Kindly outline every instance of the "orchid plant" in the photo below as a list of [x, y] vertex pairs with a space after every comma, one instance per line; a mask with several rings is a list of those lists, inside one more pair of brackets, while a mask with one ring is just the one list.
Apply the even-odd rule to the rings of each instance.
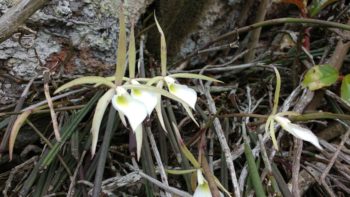
[[[102, 85], [109, 87], [109, 89], [99, 100], [96, 107], [91, 130], [92, 138], [91, 153], [93, 157], [96, 152], [99, 132], [102, 118], [110, 102], [118, 112], [122, 122], [126, 127], [128, 122], [132, 130], [135, 134], [136, 138], [137, 159], [140, 158], [142, 143], [143, 129], [142, 124], [145, 119], [150, 116], [153, 110], [156, 109], [158, 117], [163, 128], [166, 132], [161, 112], [161, 95], [181, 103], [184, 108], [193, 121], [198, 125], [191, 110], [194, 110], [197, 99], [197, 93], [186, 85], [179, 84], [175, 78], [187, 78], [198, 79], [221, 82], [217, 80], [203, 75], [184, 73], [179, 73], [170, 75], [166, 75], [167, 71], [166, 52], [166, 44], [164, 34], [155, 16], [155, 21], [161, 36], [161, 68], [162, 76], [157, 76], [153, 78], [135, 78], [135, 68], [136, 56], [134, 30], [132, 25], [130, 33], [128, 57], [129, 71], [129, 77], [125, 77], [126, 53], [126, 32], [125, 21], [123, 12], [119, 12], [119, 24], [120, 28], [118, 42], [116, 72], [114, 76], [108, 77], [90, 76], [78, 78], [63, 85], [56, 90], [55, 93], [59, 92], [77, 85], [88, 84], [95, 84], [96, 87]], [[166, 89], [163, 88], [166, 83]]]
[[319, 143], [319, 141], [316, 135], [309, 129], [293, 123], [287, 118], [283, 116], [290, 115], [301, 115], [297, 113], [289, 111], [277, 113], [278, 104], [281, 85], [281, 78], [278, 70], [274, 67], [272, 68], [274, 69], [276, 76], [276, 86], [274, 98], [274, 104], [273, 109], [271, 114], [268, 118], [265, 125], [265, 131], [270, 133], [270, 136], [272, 140], [274, 146], [276, 150], [278, 150], [278, 146], [275, 134], [275, 122], [276, 122], [286, 131], [291, 134], [295, 137], [311, 143], [319, 149], [322, 150], [322, 148]]

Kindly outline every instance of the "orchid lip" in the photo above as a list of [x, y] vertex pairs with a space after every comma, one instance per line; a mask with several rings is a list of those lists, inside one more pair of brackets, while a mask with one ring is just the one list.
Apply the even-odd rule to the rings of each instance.
[[115, 109], [125, 115], [127, 118], [133, 131], [135, 131], [138, 126], [140, 125], [147, 116], [147, 111], [146, 107], [143, 103], [132, 97], [129, 94], [123, 87], [117, 87], [117, 94], [113, 96], [112, 101], [112, 103]]
[[193, 89], [188, 87], [188, 86], [175, 83], [175, 79], [171, 77], [167, 76], [168, 77], [164, 77], [165, 82], [166, 82], [170, 93], [180, 98], [181, 99], [193, 109], [195, 109], [195, 105], [197, 100], [197, 93]]
[[[131, 91], [131, 96], [135, 99], [143, 103], [145, 106], [147, 110], [148, 115], [151, 115], [152, 111], [153, 111], [158, 101], [156, 93], [151, 92], [136, 88], [133, 88]], [[138, 85], [141, 84], [134, 80], [131, 80], [131, 83], [135, 85]]]
[[291, 121], [287, 118], [280, 116], [275, 116], [274, 119], [276, 121], [280, 124], [282, 128], [297, 138], [304, 140], [309, 142], [315, 146], [319, 149], [321, 150], [324, 149], [320, 146], [319, 141], [317, 137], [312, 131], [307, 128], [301, 127], [300, 125], [291, 123]]

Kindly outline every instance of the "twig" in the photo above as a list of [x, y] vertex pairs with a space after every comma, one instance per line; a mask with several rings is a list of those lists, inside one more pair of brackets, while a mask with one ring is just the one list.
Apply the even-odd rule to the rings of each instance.
[[[245, 59], [245, 63], [251, 62], [254, 58], [255, 54], [255, 49], [258, 44], [261, 31], [262, 28], [257, 28], [252, 31], [250, 36], [250, 40], [248, 44], [248, 48], [249, 52], [246, 54]], [[270, 1], [268, 0], [261, 0], [258, 8], [255, 22], [258, 23], [264, 21], [267, 10], [268, 5]]]
[[[13, 125], [17, 118], [17, 116], [16, 115], [11, 117], [5, 132], [2, 138], [2, 140], [0, 146], [0, 158], [2, 154], [2, 153], [6, 151], [6, 147], [8, 146], [8, 143], [10, 135]], [[14, 111], [18, 113], [21, 109], [28, 94], [30, 88], [34, 81], [34, 77], [33, 79], [31, 79], [23, 91], [19, 100], [17, 103], [17, 104]]]
[[[86, 105], [75, 105], [73, 106], [66, 106], [58, 108], [53, 109], [57, 112], [60, 111], [64, 111], [80, 109], [84, 107]], [[0, 118], [2, 116], [14, 115], [17, 115], [22, 113], [24, 112], [1, 112], [0, 114]], [[38, 110], [32, 111], [32, 113], [30, 114], [35, 114], [50, 113], [50, 110], [44, 109], [42, 110]]]
[[[300, 192], [298, 182], [299, 184], [299, 177], [300, 163], [300, 159], [302, 151], [302, 147], [303, 143], [301, 139], [299, 139], [295, 138], [294, 154], [292, 172], [292, 192], [293, 196], [300, 196]], [[314, 96], [314, 92], [310, 91], [306, 88], [302, 95], [299, 99], [298, 103], [294, 106], [294, 111], [299, 113], [303, 112], [307, 105], [310, 103]]]
[[67, 197], [74, 196], [74, 188], [76, 184], [76, 178], [77, 176], [83, 161], [84, 161], [85, 155], [86, 155], [86, 151], [83, 151], [83, 152], [77, 165], [73, 175], [70, 179], [71, 179], [71, 183], [69, 187], [68, 194], [67, 192]]
[[35, 164], [38, 159], [38, 156], [36, 156], [32, 157], [33, 158], [26, 160], [28, 161], [25, 161], [21, 164], [11, 169], [9, 176], [6, 182], [5, 187], [2, 192], [5, 197], [9, 196], [7, 194], [8, 189], [10, 189], [12, 180], [13, 180], [14, 176], [20, 169], [25, 168], [29, 166], [29, 164], [33, 163], [33, 165]]
[[[169, 186], [169, 185], [166, 173], [163, 165], [161, 159], [156, 143], [153, 135], [151, 131], [150, 127], [147, 126], [146, 129], [147, 135], [148, 135], [152, 150], [153, 150], [154, 156], [155, 156], [159, 171], [162, 181], [164, 185]], [[171, 197], [171, 195], [167, 192], [166, 191], [166, 196]]]
[[[344, 61], [350, 47], [350, 42], [343, 43], [342, 40], [339, 40], [333, 53], [328, 63], [329, 63], [334, 66], [337, 70], [339, 70], [343, 64]], [[343, 32], [345, 36], [350, 36], [350, 32], [348, 31], [344, 32]], [[347, 23], [348, 26], [350, 26], [350, 18]]]
[[304, 18], [280, 18], [276, 19], [273, 19], [257, 23], [237, 29], [222, 35], [213, 40], [203, 47], [192, 53], [180, 61], [175, 63], [177, 65], [185, 61], [198, 54], [198, 51], [200, 51], [207, 48], [213, 44], [220, 41], [238, 34], [256, 29], [257, 28], [274, 25], [284, 24], [288, 23], [295, 24], [311, 24], [326, 27], [336, 28], [345, 30], [350, 31], [350, 25], [343, 24], [329, 21], [325, 21], [321, 20]]
[[261, 154], [265, 167], [267, 170], [269, 175], [268, 177], [270, 180], [273, 188], [275, 192], [276, 195], [277, 193], [277, 196], [280, 196], [281, 194], [277, 184], [276, 180], [274, 176], [272, 176], [272, 169], [271, 164], [268, 157], [265, 147], [264, 143], [263, 142], [263, 138], [261, 134], [258, 135], [258, 136], [260, 148], [261, 150]]
[[44, 93], [50, 110], [50, 114], [51, 116], [54, 133], [57, 141], [60, 142], [61, 140], [60, 133], [58, 125], [57, 118], [55, 111], [54, 112], [53, 102], [50, 95], [49, 88], [49, 77], [50, 73], [47, 71], [45, 71], [43, 75], [44, 75]]
[[141, 180], [141, 177], [138, 172], [135, 171], [123, 176], [121, 176], [113, 177], [103, 181], [102, 183], [103, 187], [102, 185], [103, 190], [107, 190], [112, 191], [124, 186], [131, 184], [133, 184]]
[[[206, 67], [205, 72], [222, 72], [235, 70], [239, 69], [243, 69], [257, 66], [260, 63], [253, 62], [255, 63], [251, 63], [236, 65], [226, 65], [223, 67], [212, 68], [211, 69], [212, 65], [206, 65], [211, 68], [207, 68]], [[203, 70], [203, 68], [199, 69], [195, 69], [187, 71], [185, 72], [190, 73], [197, 73]], [[175, 71], [171, 71], [171, 73], [175, 73], [182, 72], [184, 71], [173, 70]]]
[[337, 95], [331, 91], [329, 90], [327, 90], [326, 89], [325, 94], [336, 101], [343, 107], [350, 111], [350, 104], [342, 99]]
[[[88, 90], [88, 88], [83, 88], [75, 90], [59, 95], [55, 96], [51, 98], [52, 100], [53, 101], [69, 96], [74, 94], [82, 92]], [[20, 111], [24, 112], [25, 111], [34, 109], [45, 104], [47, 104], [47, 100], [42, 100], [44, 101], [41, 101], [37, 103], [25, 108]]]
[[213, 197], [219, 197], [220, 195], [218, 188], [215, 182], [214, 176], [210, 169], [209, 165], [204, 153], [206, 144], [205, 141], [205, 132], [203, 132], [200, 138], [199, 149], [199, 160], [201, 164], [203, 171], [204, 174], [207, 179], [209, 186], [210, 189]]
[[346, 133], [342, 139], [342, 140], [338, 146], [337, 149], [333, 155], [333, 156], [330, 161], [326, 168], [323, 172], [321, 176], [321, 180], [324, 181], [325, 179], [325, 178], [329, 172], [336, 160], [341, 150], [345, 143], [345, 142], [349, 137], [350, 133], [350, 129], [348, 129]]
[[12, 36], [12, 34], [19, 30], [20, 26], [23, 25], [26, 20], [39, 9], [48, 1], [46, 0], [21, 0], [18, 4], [8, 10], [0, 19], [0, 43], [1, 43], [7, 39]]
[[146, 174], [141, 171], [139, 171], [137, 172], [141, 175], [140, 176], [146, 179], [160, 188], [164, 189], [164, 190], [176, 195], [183, 197], [191, 197], [193, 196], [186, 192], [185, 192], [173, 187], [169, 186], [167, 186], [161, 182], [153, 178]]
[[[213, 124], [214, 122], [214, 127], [221, 146], [222, 151], [224, 152], [227, 165], [230, 171], [231, 179], [233, 184], [234, 192], [236, 197], [240, 197], [241, 196], [238, 183], [236, 174], [233, 162], [233, 159], [225, 136], [220, 122], [218, 118], [215, 118]], [[209, 87], [207, 87], [205, 93], [206, 99], [207, 97], [208, 106], [210, 113], [215, 114], [217, 113], [216, 106], [215, 108], [215, 103], [212, 98], [209, 92]]]
[[294, 139], [294, 148], [293, 152], [294, 156], [293, 158], [292, 175], [292, 192], [293, 196], [300, 196], [300, 192], [298, 184], [299, 183], [299, 179], [300, 161], [303, 146], [303, 142], [301, 139], [295, 138]]

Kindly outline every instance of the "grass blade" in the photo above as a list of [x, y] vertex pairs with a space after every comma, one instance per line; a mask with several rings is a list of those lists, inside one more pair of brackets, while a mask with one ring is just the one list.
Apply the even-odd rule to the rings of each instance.
[[79, 112], [71, 117], [71, 121], [68, 121], [62, 129], [62, 138], [60, 143], [55, 143], [52, 148], [44, 159], [41, 165], [44, 168], [48, 166], [57, 155], [62, 145], [67, 141], [78, 126], [78, 125], [85, 116], [92, 108], [95, 103], [100, 97], [102, 93], [102, 91], [98, 91], [95, 95], [85, 106], [85, 107], [80, 110], [79, 111]]
[[248, 165], [249, 173], [252, 181], [256, 196], [259, 197], [266, 197], [265, 192], [262, 185], [258, 171], [252, 151], [249, 145], [245, 142], [244, 145], [244, 150]]

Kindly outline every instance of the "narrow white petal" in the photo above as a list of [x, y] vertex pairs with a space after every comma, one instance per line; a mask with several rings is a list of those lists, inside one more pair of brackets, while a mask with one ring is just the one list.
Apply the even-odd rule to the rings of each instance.
[[283, 129], [290, 133], [294, 136], [305, 141], [307, 141], [311, 143], [318, 148], [322, 150], [322, 148], [319, 143], [319, 141], [316, 135], [310, 130], [306, 128], [300, 126], [296, 124], [290, 123], [292, 122], [288, 119], [284, 117], [279, 116], [275, 116], [274, 119], [281, 125]]
[[137, 127], [141, 124], [146, 117], [147, 115], [147, 110], [144, 104], [141, 102], [137, 100], [132, 98], [125, 90], [125, 92], [121, 91], [122, 93], [118, 92], [118, 88], [117, 91], [117, 95], [114, 95], [112, 99], [112, 103], [115, 108], [119, 112], [123, 113], [127, 118], [130, 124], [133, 131], [135, 131]]
[[[156, 107], [155, 107], [158, 119], [161, 125], [161, 126], [165, 132], [167, 132], [164, 121], [162, 113], [162, 107], [161, 96], [159, 93], [157, 96], [157, 102]], [[163, 82], [162, 80], [158, 82], [156, 87], [162, 89], [163, 89]]]
[[127, 126], [127, 125], [126, 121], [125, 116], [122, 112], [118, 111], [119, 116], [122, 123], [126, 128]]
[[91, 128], [92, 138], [91, 151], [91, 155], [94, 156], [95, 155], [98, 139], [98, 138], [100, 127], [103, 117], [104, 114], [108, 105], [109, 105], [110, 101], [111, 100], [115, 90], [114, 89], [110, 89], [100, 98], [96, 106]]
[[199, 185], [201, 185], [205, 183], [205, 178], [204, 178], [200, 169], [198, 169], [197, 172], [197, 181]]
[[180, 98], [186, 102], [191, 108], [195, 109], [195, 105], [197, 100], [197, 93], [192, 89], [185, 85], [175, 84], [176, 83], [168, 85], [169, 89], [169, 92]]
[[137, 151], [137, 160], [139, 160], [141, 155], [142, 142], [143, 134], [143, 128], [141, 123], [136, 129], [135, 132], [136, 139]]

